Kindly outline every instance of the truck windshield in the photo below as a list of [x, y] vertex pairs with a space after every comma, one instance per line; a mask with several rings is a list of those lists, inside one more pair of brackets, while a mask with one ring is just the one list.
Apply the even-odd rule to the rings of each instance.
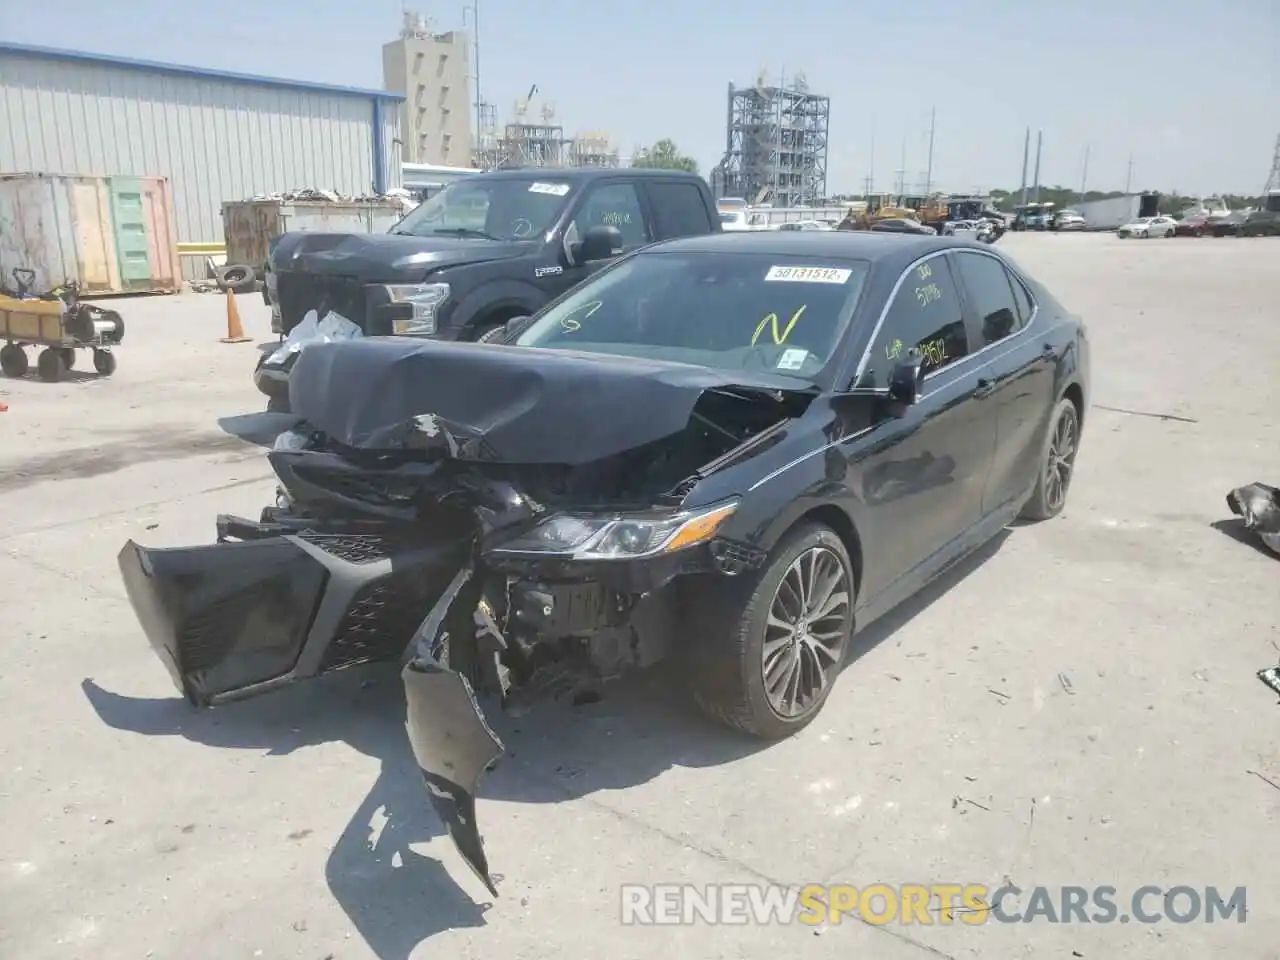
[[520, 346], [552, 348], [681, 362], [720, 369], [767, 372], [811, 380], [827, 365], [848, 324], [868, 269], [867, 261], [760, 254], [688, 253], [678, 252], [642, 252], [582, 283], [567, 297], [546, 309], [514, 342]]
[[569, 182], [553, 178], [539, 179], [484, 178], [474, 176], [449, 185], [417, 207], [393, 228], [392, 233], [416, 236], [453, 236], [500, 240], [532, 239], [545, 232], [554, 223], [565, 206], [572, 188]]

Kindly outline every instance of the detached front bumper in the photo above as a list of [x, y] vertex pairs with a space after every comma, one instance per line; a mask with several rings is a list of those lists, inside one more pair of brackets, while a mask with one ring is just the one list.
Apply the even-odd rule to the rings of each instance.
[[185, 548], [148, 548], [128, 540], [117, 559], [130, 602], [151, 645], [165, 665], [179, 691], [193, 704], [205, 706], [234, 700], [359, 663], [396, 660], [404, 655], [424, 610], [434, 604], [465, 557], [465, 545], [397, 546], [376, 535], [279, 534], [271, 525], [222, 516], [218, 526], [256, 539]]

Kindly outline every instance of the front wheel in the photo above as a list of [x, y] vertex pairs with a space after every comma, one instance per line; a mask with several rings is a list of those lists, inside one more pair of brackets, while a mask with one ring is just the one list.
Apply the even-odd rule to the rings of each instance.
[[794, 529], [776, 546], [761, 571], [716, 582], [710, 596], [698, 590], [688, 637], [694, 668], [691, 676], [695, 700], [706, 713], [734, 728], [761, 739], [782, 739], [802, 729], [820, 712], [838, 676], [854, 625], [855, 580], [849, 555], [841, 539], [825, 525], [806, 524]]
[[1036, 485], [1031, 497], [1020, 512], [1020, 518], [1036, 521], [1047, 520], [1062, 513], [1074, 470], [1074, 464], [1080, 436], [1080, 422], [1079, 413], [1071, 399], [1064, 398], [1057, 404], [1051, 416], [1039, 463]]

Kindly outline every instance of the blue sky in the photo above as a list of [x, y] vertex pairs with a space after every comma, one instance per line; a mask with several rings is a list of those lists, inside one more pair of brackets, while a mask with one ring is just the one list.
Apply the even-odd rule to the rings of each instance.
[[[563, 0], [479, 0], [482, 93], [505, 122], [514, 101], [536, 83], [568, 130], [605, 130], [623, 150], [669, 136], [698, 160], [704, 173], [724, 151], [727, 84], [748, 85], [763, 67], [775, 78], [803, 71], [812, 90], [831, 96], [830, 191], [859, 191], [872, 163], [871, 130], [874, 126], [876, 187], [893, 187], [905, 142], [908, 185], [924, 179], [930, 107], [937, 107], [933, 182], [954, 191], [1019, 185], [1024, 128], [1043, 129], [1042, 181], [1079, 187], [1085, 144], [1089, 144], [1088, 187], [1121, 190], [1132, 155], [1134, 189], [1254, 193], [1264, 185], [1280, 123], [1280, 0], [1073, 0], [1069, 3], [1014, 3], [1007, 0], [918, 0], [914, 2], [811, 0], [701, 0], [610, 4]], [[401, 0], [221, 0], [213, 4], [176, 3], [172, 0], [45, 0], [10, 4], [0, 14], [0, 38], [236, 71], [380, 88], [380, 47], [400, 29]], [[419, 7], [441, 30], [463, 27], [463, 1]]]

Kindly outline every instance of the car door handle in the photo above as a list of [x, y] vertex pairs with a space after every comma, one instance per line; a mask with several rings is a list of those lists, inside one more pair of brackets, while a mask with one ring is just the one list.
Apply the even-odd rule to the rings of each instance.
[[975, 399], [982, 399], [994, 393], [995, 385], [994, 381], [988, 378], [979, 378], [973, 395]]

